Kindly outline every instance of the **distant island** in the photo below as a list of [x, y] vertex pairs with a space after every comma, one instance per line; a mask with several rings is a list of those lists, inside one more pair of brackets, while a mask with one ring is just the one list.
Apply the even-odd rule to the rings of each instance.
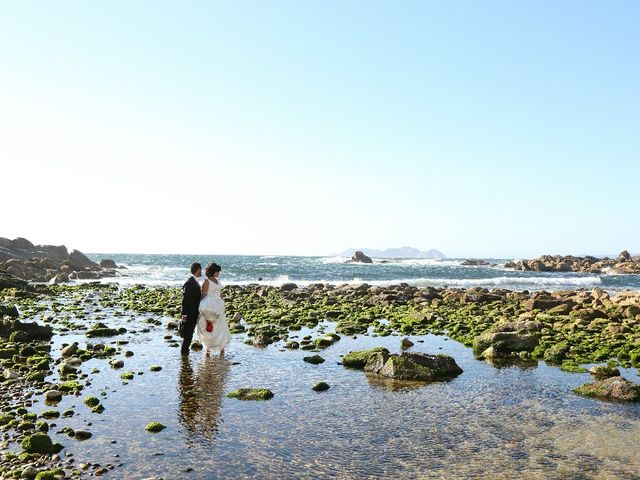
[[366, 248], [350, 248], [339, 254], [340, 256], [351, 257], [354, 251], [360, 251], [369, 257], [378, 258], [411, 258], [434, 259], [442, 259], [447, 257], [443, 253], [435, 249], [424, 251], [412, 247], [406, 246], [407, 247], [391, 248], [381, 250]]

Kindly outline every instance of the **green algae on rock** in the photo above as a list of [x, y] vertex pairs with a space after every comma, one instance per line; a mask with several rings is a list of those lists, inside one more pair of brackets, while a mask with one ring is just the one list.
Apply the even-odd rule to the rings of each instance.
[[275, 395], [269, 389], [263, 388], [241, 388], [227, 394], [227, 398], [235, 398], [241, 400], [267, 400], [271, 399]]
[[145, 427], [145, 430], [152, 433], [157, 433], [165, 429], [167, 427], [162, 424], [156, 421], [151, 421], [153, 422], [149, 422]]
[[640, 385], [629, 381], [619, 376], [614, 376], [601, 380], [597, 380], [593, 382], [587, 383], [574, 389], [574, 392], [580, 395], [594, 398], [602, 400], [618, 401], [623, 402], [636, 402], [640, 401]]
[[381, 352], [388, 354], [389, 352], [386, 348], [382, 347], [376, 347], [372, 349], [349, 352], [342, 357], [342, 364], [347, 367], [360, 369], [364, 369], [369, 359], [374, 353]]
[[63, 447], [58, 444], [54, 444], [49, 436], [43, 433], [36, 433], [28, 436], [21, 442], [21, 446], [24, 451], [28, 453], [38, 453], [42, 454], [55, 453], [59, 452]]

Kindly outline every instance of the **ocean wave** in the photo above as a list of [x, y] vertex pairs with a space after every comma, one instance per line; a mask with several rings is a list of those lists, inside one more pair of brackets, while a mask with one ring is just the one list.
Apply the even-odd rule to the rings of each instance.
[[451, 279], [426, 279], [404, 280], [408, 283], [429, 285], [430, 286], [442, 286], [446, 285], [451, 286], [515, 286], [531, 285], [540, 286], [554, 286], [581, 287], [601, 285], [603, 280], [598, 276], [572, 277], [515, 277], [501, 276], [503, 277], [483, 278]]

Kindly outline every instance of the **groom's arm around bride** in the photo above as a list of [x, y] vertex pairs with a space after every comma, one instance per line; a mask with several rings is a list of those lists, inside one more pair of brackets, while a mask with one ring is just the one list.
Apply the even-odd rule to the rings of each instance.
[[199, 314], [198, 310], [201, 297], [201, 290], [198, 282], [195, 278], [200, 276], [201, 272], [201, 266], [198, 262], [194, 262], [191, 266], [191, 272], [192, 274], [183, 286], [183, 295], [181, 313], [182, 317], [181, 324], [181, 329], [183, 340], [181, 350], [182, 355], [188, 355], [190, 346], [193, 336]]

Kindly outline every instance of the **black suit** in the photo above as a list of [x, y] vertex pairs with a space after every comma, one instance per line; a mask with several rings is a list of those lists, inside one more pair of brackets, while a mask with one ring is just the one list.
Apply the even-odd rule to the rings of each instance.
[[181, 350], [182, 355], [188, 355], [199, 313], [198, 309], [201, 297], [201, 290], [199, 285], [193, 276], [187, 280], [183, 286], [183, 296], [181, 314], [187, 317], [184, 327], [183, 334], [183, 340]]

